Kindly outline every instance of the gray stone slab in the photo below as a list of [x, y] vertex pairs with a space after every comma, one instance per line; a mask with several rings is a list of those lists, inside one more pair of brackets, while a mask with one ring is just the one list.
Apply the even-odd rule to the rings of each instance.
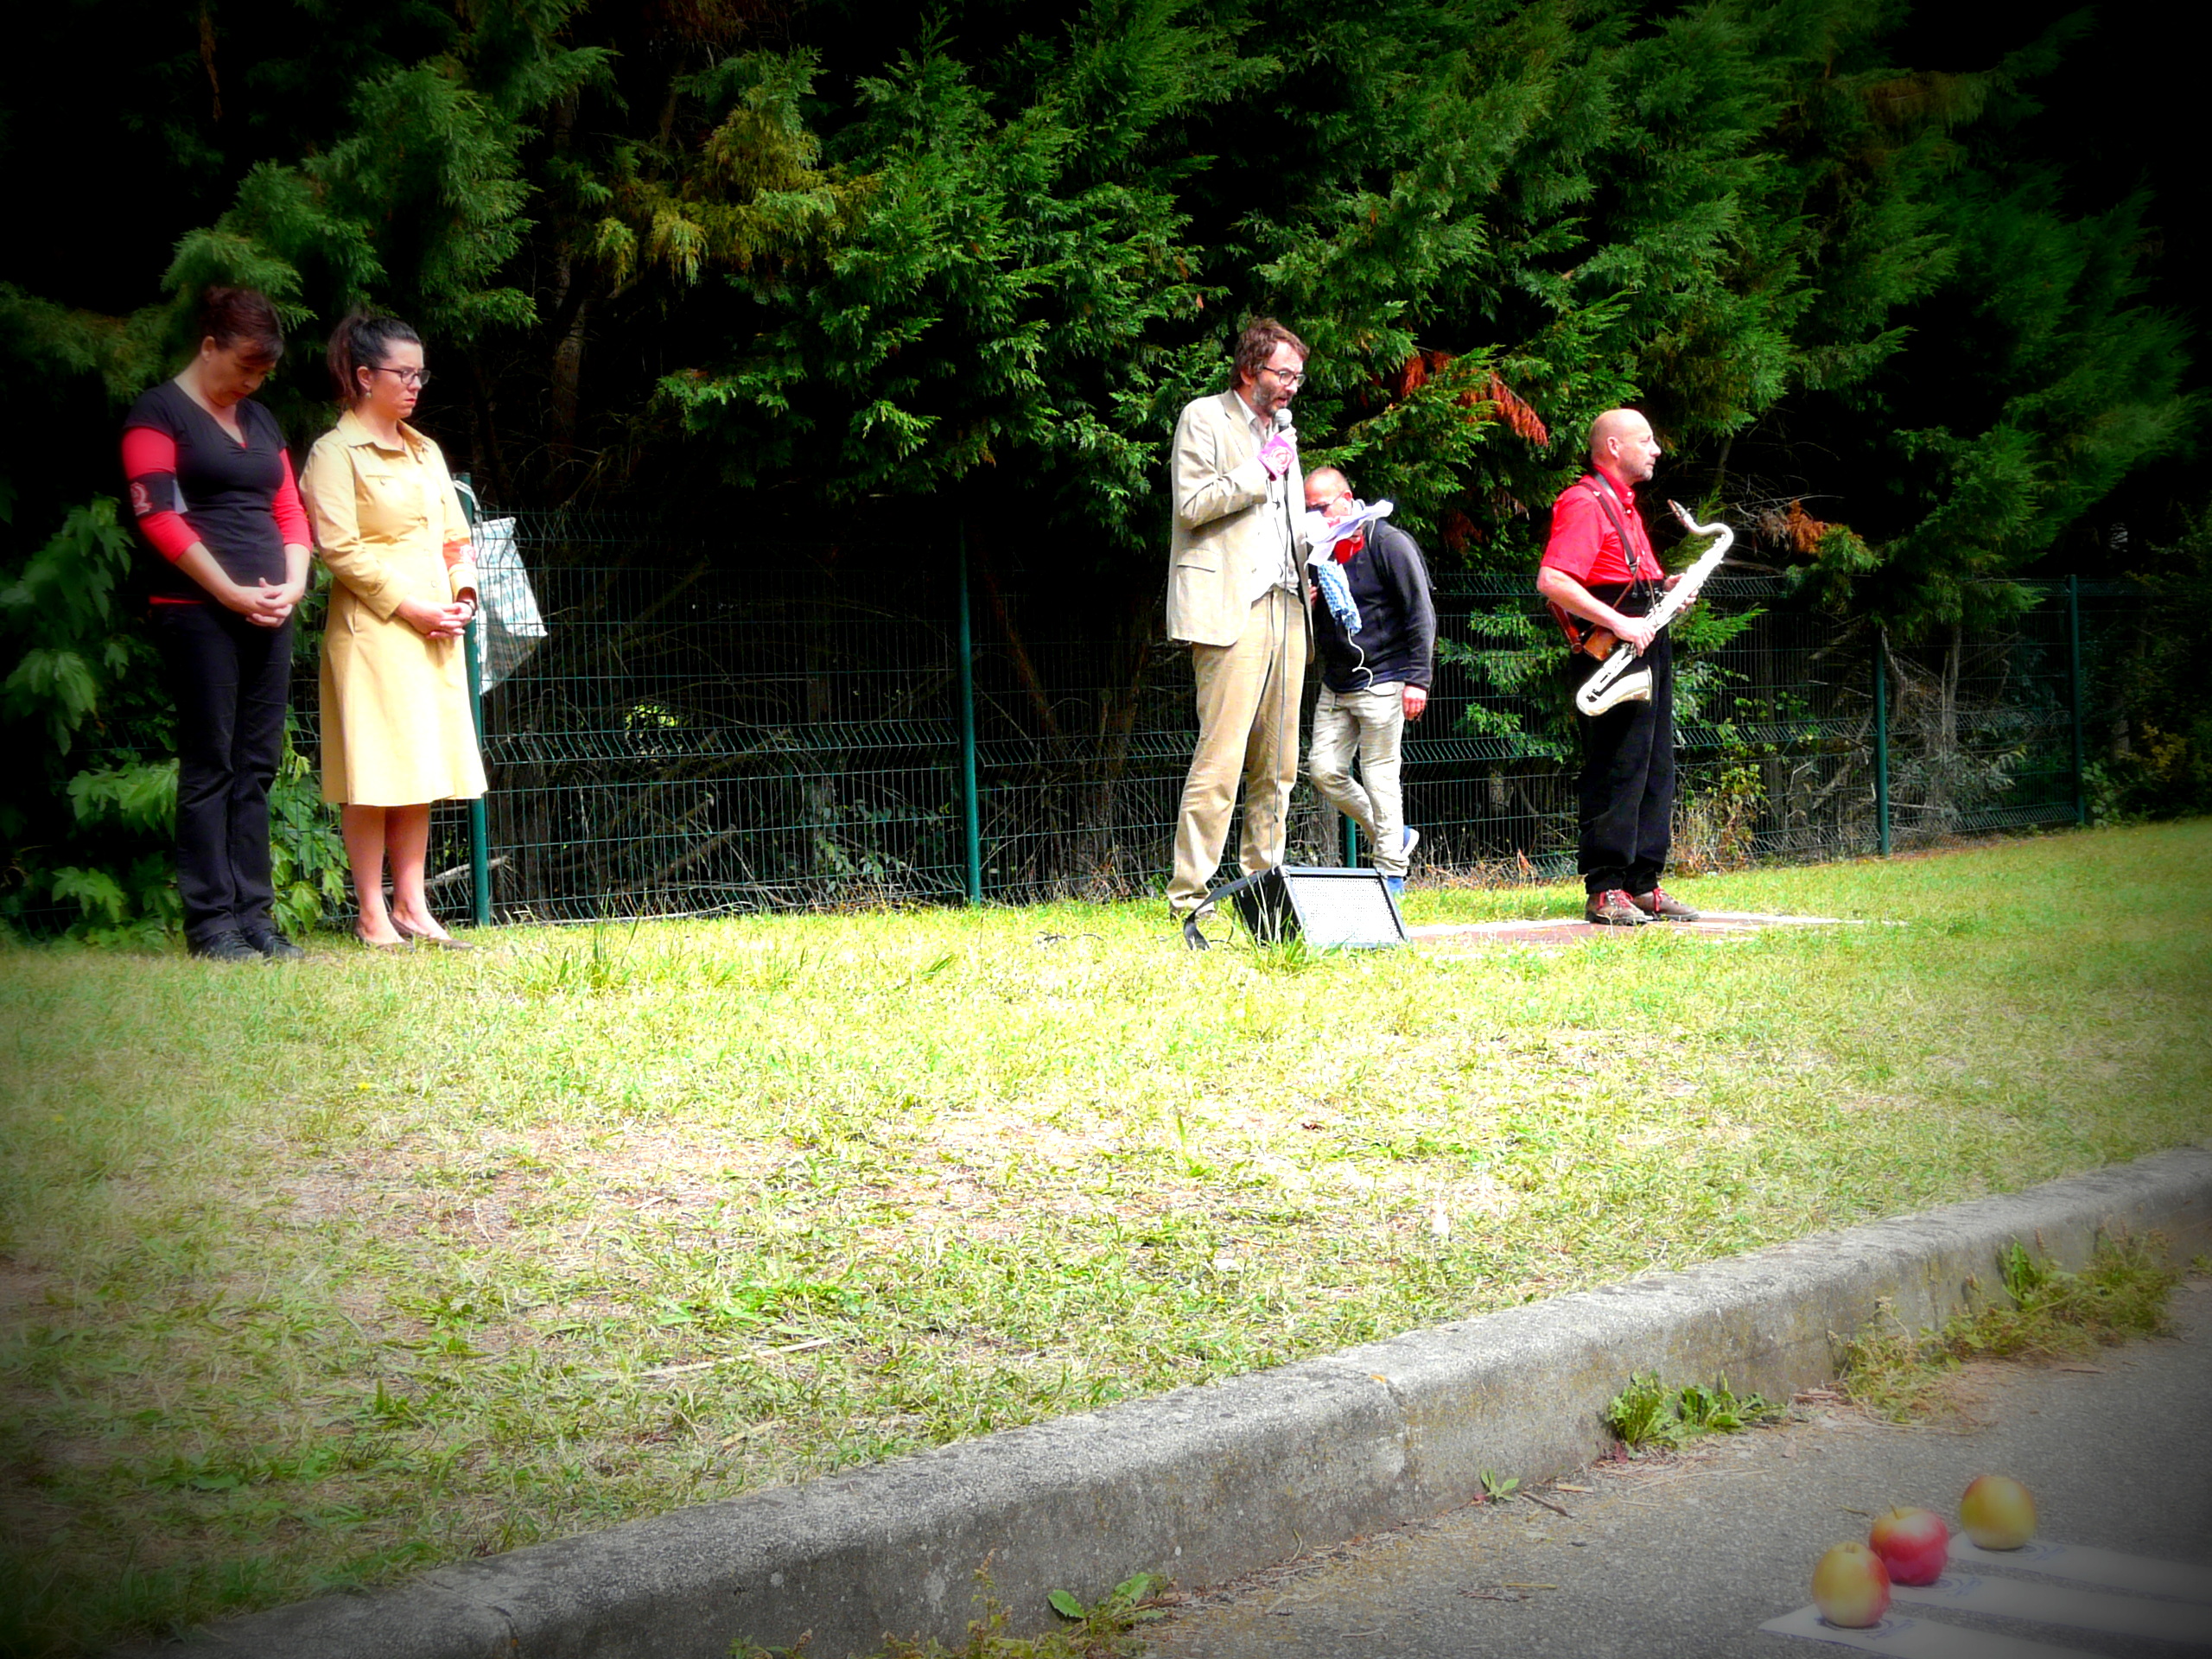
[[988, 1557], [1000, 1598], [1033, 1627], [1055, 1588], [1094, 1600], [1131, 1572], [1160, 1570], [1186, 1583], [1218, 1582], [1315, 1547], [1449, 1510], [1475, 1495], [1484, 1469], [1533, 1479], [1577, 1467], [1605, 1443], [1597, 1414], [1636, 1370], [1677, 1381], [1727, 1376], [1735, 1385], [1778, 1395], [1834, 1376], [1837, 1342], [1877, 1318], [1885, 1300], [1906, 1325], [1927, 1325], [2000, 1294], [1998, 1253], [2016, 1239], [2065, 1266], [2084, 1263], [2100, 1232], [2161, 1233], [2178, 1263], [2212, 1249], [2212, 1152], [2191, 1147], [2031, 1190], [1801, 1241], [1364, 1345], [1344, 1353], [961, 1444], [797, 1487], [769, 1491], [430, 1573], [383, 1592], [332, 1597], [221, 1624], [184, 1645], [186, 1654], [229, 1659], [722, 1659], [738, 1637], [779, 1647], [811, 1630], [813, 1659], [842, 1659], [878, 1647], [884, 1631], [956, 1641], [971, 1616], [972, 1573]]

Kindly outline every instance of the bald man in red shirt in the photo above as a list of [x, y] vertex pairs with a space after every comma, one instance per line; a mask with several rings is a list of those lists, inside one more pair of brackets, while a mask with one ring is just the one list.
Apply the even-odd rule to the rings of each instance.
[[[1571, 636], [1587, 639], [1595, 626], [1635, 646], [1653, 674], [1650, 700], [1623, 702], [1594, 718], [1578, 715], [1585, 755], [1579, 779], [1579, 868], [1586, 883], [1587, 919], [1601, 925], [1634, 926], [1661, 919], [1695, 920], [1697, 912], [1668, 895], [1659, 883], [1669, 850], [1675, 780], [1671, 640], [1643, 619], [1674, 582], [1657, 562], [1637, 506], [1634, 488], [1649, 480], [1662, 451], [1647, 419], [1635, 410], [1616, 409], [1598, 416], [1589, 432], [1592, 470], [1563, 492], [1554, 504], [1550, 537], [1537, 575], [1537, 590], [1568, 624]], [[1578, 689], [1604, 658], [1578, 647], [1570, 658], [1570, 689]]]

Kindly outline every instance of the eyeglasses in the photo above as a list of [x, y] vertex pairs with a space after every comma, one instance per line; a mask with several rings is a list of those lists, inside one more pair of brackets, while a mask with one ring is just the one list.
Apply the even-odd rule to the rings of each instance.
[[431, 372], [423, 369], [401, 369], [378, 365], [369, 365], [372, 372], [394, 374], [408, 389], [419, 390], [427, 387], [431, 379]]
[[1288, 389], [1295, 390], [1301, 385], [1306, 375], [1300, 370], [1283, 371], [1270, 365], [1263, 365], [1259, 372], [1273, 375], [1279, 384]]

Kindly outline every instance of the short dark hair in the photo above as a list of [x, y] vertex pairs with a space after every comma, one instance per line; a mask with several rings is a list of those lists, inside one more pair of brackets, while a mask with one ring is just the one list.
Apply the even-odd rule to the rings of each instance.
[[1310, 354], [1305, 343], [1287, 327], [1271, 317], [1255, 317], [1247, 321], [1239, 337], [1235, 353], [1234, 378], [1239, 385], [1256, 379], [1259, 370], [1271, 359], [1278, 346], [1287, 343], [1298, 354], [1301, 362]]
[[201, 296], [199, 313], [200, 339], [213, 340], [219, 349], [236, 350], [243, 359], [258, 365], [273, 366], [283, 354], [284, 344], [280, 321], [273, 304], [259, 291], [245, 288], [219, 286], [208, 288]]
[[333, 331], [328, 347], [328, 362], [340, 404], [350, 406], [364, 395], [357, 384], [358, 369], [382, 367], [391, 346], [398, 343], [421, 344], [419, 334], [407, 323], [393, 317], [357, 309], [341, 321]]

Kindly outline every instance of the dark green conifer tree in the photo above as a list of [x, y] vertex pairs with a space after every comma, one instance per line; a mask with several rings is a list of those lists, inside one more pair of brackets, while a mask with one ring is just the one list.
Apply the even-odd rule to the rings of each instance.
[[[1247, 311], [1276, 311], [1317, 347], [1299, 419], [1310, 454], [1342, 461], [1367, 494], [1389, 494], [1440, 561], [1525, 569], [1591, 414], [1617, 402], [1646, 407], [1675, 454], [1668, 486], [1735, 512], [1749, 557], [1808, 572], [1835, 601], [1937, 631], [2005, 593], [1972, 580], [2026, 569], [2130, 473], [2184, 444], [2201, 412], [2183, 389], [2189, 329], [2144, 303], [2142, 248], [2161, 208], [2137, 194], [2088, 198], [2019, 137], [2067, 71], [2067, 31], [1971, 73], [1934, 73], [1892, 60], [1905, 0], [1713, 0], [1691, 7], [1568, 0], [995, 0], [915, 15], [902, 34], [847, 0], [714, 0], [624, 9], [573, 0], [416, 0], [365, 13], [267, 0], [196, 8], [94, 0], [35, 12], [1, 73], [0, 159], [20, 184], [21, 222], [74, 226], [0, 251], [0, 512], [12, 512], [11, 577], [113, 487], [116, 416], [184, 351], [193, 291], [217, 278], [263, 286], [285, 308], [296, 352], [267, 397], [302, 448], [328, 415], [313, 357], [330, 321], [366, 301], [422, 324], [442, 374], [424, 416], [454, 458], [509, 504], [640, 503], [664, 522], [763, 518], [800, 529], [961, 518], [1006, 587], [1077, 592], [1135, 678], [1158, 626], [1164, 445], [1179, 404], [1224, 378], [1224, 343]], [[156, 756], [119, 721], [111, 651], [16, 608], [16, 716], [35, 733], [59, 710], [114, 740], [111, 770]], [[79, 142], [48, 65], [98, 60], [123, 116]], [[9, 798], [10, 847], [67, 840], [67, 771]]]

